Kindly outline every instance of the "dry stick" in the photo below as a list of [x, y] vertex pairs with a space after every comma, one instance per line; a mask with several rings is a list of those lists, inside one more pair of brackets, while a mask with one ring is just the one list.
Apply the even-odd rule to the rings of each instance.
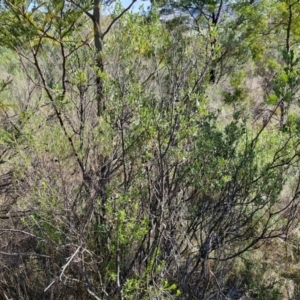
[[60, 281], [62, 281], [62, 276], [63, 276], [66, 269], [77, 254], [81, 248], [81, 246], [79, 246], [73, 254], [68, 260], [66, 264], [64, 265], [61, 273], [59, 277]]
[[[62, 281], [61, 277], [62, 277], [66, 269], [69, 265], [80, 249], [81, 247], [80, 245], [73, 254], [68, 260], [68, 262], [64, 265], [61, 273], [60, 276], [55, 278], [44, 290], [45, 293], [58, 279], [61, 281]], [[85, 249], [89, 254], [90, 252]]]
[[50, 283], [51, 284], [47, 286], [44, 290], [45, 293], [57, 280], [59, 278], [57, 277]]
[[64, 274], [64, 273], [71, 262], [78, 252], [80, 250], [81, 246], [79, 246], [73, 254], [68, 260], [66, 264], [64, 265], [62, 270], [60, 276], [55, 278], [44, 290], [45, 293], [58, 279], [61, 281], [63, 280], [61, 279]]
[[[89, 289], [87, 289], [88, 293], [96, 299], [98, 300], [102, 300], [98, 297], [97, 297], [95, 293], [94, 293]], [[105, 294], [108, 296], [106, 293]]]
[[73, 259], [79, 251], [81, 247], [80, 245], [73, 254], [68, 260], [66, 264], [64, 265], [61, 273], [60, 276], [55, 278], [44, 290], [45, 293], [58, 279], [61, 281], [62, 281], [62, 276], [63, 276], [66, 269], [69, 265]]
[[0, 250], [0, 255], [15, 256], [32, 256], [41, 257], [50, 258], [50, 256], [46, 255], [39, 254], [33, 253], [9, 253], [1, 251]]
[[14, 232], [21, 233], [32, 236], [33, 237], [37, 237], [37, 236], [28, 232], [21, 230], [12, 229], [8, 229], [2, 228], [4, 229], [0, 229], [0, 232]]
[[215, 280], [219, 291], [222, 296], [226, 298], [224, 299], [229, 299], [221, 290], [220, 286], [216, 277], [214, 273], [210, 270], [211, 275], [213, 276]]

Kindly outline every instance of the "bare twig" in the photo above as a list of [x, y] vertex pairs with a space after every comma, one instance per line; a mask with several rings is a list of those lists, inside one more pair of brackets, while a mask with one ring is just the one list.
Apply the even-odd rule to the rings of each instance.
[[0, 229], [0, 232], [12, 232], [21, 233], [32, 236], [33, 237], [37, 237], [37, 236], [33, 234], [22, 230], [12, 229], [7, 229], [3, 228], [5, 229]]
[[130, 9], [137, 0], [133, 0], [130, 5], [126, 8], [115, 18], [114, 18], [110, 24], [102, 35], [102, 38], [104, 38], [106, 34], [110, 31], [112, 27], [126, 12], [130, 10]]
[[217, 285], [219, 292], [225, 299], [229, 299], [221, 290], [220, 286], [216, 277], [214, 273], [210, 270], [211, 275], [213, 276]]
[[81, 246], [79, 246], [73, 254], [68, 260], [66, 264], [63, 266], [62, 271], [59, 277], [60, 281], [62, 281], [62, 276], [63, 276], [65, 271], [70, 264], [81, 248]]
[[54, 279], [44, 290], [45, 293], [56, 281], [57, 281], [58, 277]]
[[[94, 293], [89, 289], [87, 289], [88, 293], [96, 299], [98, 300], [102, 300], [98, 297], [97, 297], [95, 293]], [[108, 295], [107, 294], [107, 296], [108, 296]]]
[[0, 255], [15, 256], [32, 256], [41, 257], [50, 258], [50, 256], [49, 255], [45, 255], [34, 253], [9, 253], [0, 251]]

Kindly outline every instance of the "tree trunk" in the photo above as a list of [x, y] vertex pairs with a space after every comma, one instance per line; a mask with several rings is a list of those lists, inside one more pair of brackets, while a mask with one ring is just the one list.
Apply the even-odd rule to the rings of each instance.
[[97, 116], [99, 117], [105, 109], [105, 106], [103, 94], [103, 83], [101, 77], [100, 78], [99, 73], [101, 74], [104, 70], [104, 68], [102, 56], [102, 37], [100, 21], [100, 9], [101, 4], [100, 0], [94, 0], [93, 19], [94, 36], [94, 40], [96, 52], [96, 65], [97, 69], [96, 74], [96, 90], [97, 112]]

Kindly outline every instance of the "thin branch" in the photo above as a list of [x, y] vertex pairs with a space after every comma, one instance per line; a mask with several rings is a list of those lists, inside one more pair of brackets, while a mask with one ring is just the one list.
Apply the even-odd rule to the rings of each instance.
[[88, 12], [88, 10], [84, 8], [75, 2], [76, 1], [71, 0], [67, 0], [67, 2], [71, 3], [77, 7], [78, 8], [92, 20], [94, 21], [94, 18], [92, 14]]
[[39, 257], [50, 258], [50, 256], [49, 255], [45, 255], [33, 253], [9, 253], [0, 251], [0, 255], [15, 256], [34, 256]]
[[32, 236], [33, 237], [37, 237], [37, 236], [28, 232], [21, 230], [11, 229], [7, 229], [3, 228], [5, 229], [0, 229], [1, 232], [14, 232], [21, 233]]
[[108, 27], [102, 35], [102, 40], [105, 36], [105, 35], [109, 32], [112, 27], [126, 12], [130, 10], [130, 9], [137, 0], [133, 0], [130, 5], [126, 8], [114, 19], [112, 21]]
[[70, 264], [81, 248], [81, 246], [79, 246], [73, 254], [68, 260], [66, 264], [64, 265], [61, 273], [59, 277], [60, 281], [62, 281], [62, 276], [63, 276], [65, 271]]
[[54, 279], [44, 290], [45, 293], [56, 281], [57, 281], [58, 277]]
[[[88, 293], [96, 299], [98, 300], [102, 300], [98, 297], [97, 297], [95, 293], [94, 293], [89, 289], [87, 289]], [[107, 296], [109, 295], [105, 292], [105, 293]]]
[[229, 299], [221, 290], [220, 286], [216, 277], [214, 273], [210, 270], [209, 270], [211, 274], [214, 278], [216, 282], [219, 292], [225, 299]]

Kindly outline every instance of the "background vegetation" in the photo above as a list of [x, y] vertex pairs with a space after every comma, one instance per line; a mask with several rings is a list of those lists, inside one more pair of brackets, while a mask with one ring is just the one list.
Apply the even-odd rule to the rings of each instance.
[[[169, 22], [162, 22], [160, 13], [166, 2], [154, 2], [150, 11], [130, 12], [133, 2], [126, 9], [116, 2], [112, 15], [102, 13], [106, 3], [100, 1], [52, 0], [41, 1], [1, 0], [0, 5], [0, 216], [0, 299], [300, 299], [299, 241], [300, 149], [299, 83], [300, 4], [296, 1], [196, 1], [188, 0], [168, 2], [170, 7], [182, 11], [183, 17], [172, 17]], [[195, 13], [186, 20], [191, 8]]]

